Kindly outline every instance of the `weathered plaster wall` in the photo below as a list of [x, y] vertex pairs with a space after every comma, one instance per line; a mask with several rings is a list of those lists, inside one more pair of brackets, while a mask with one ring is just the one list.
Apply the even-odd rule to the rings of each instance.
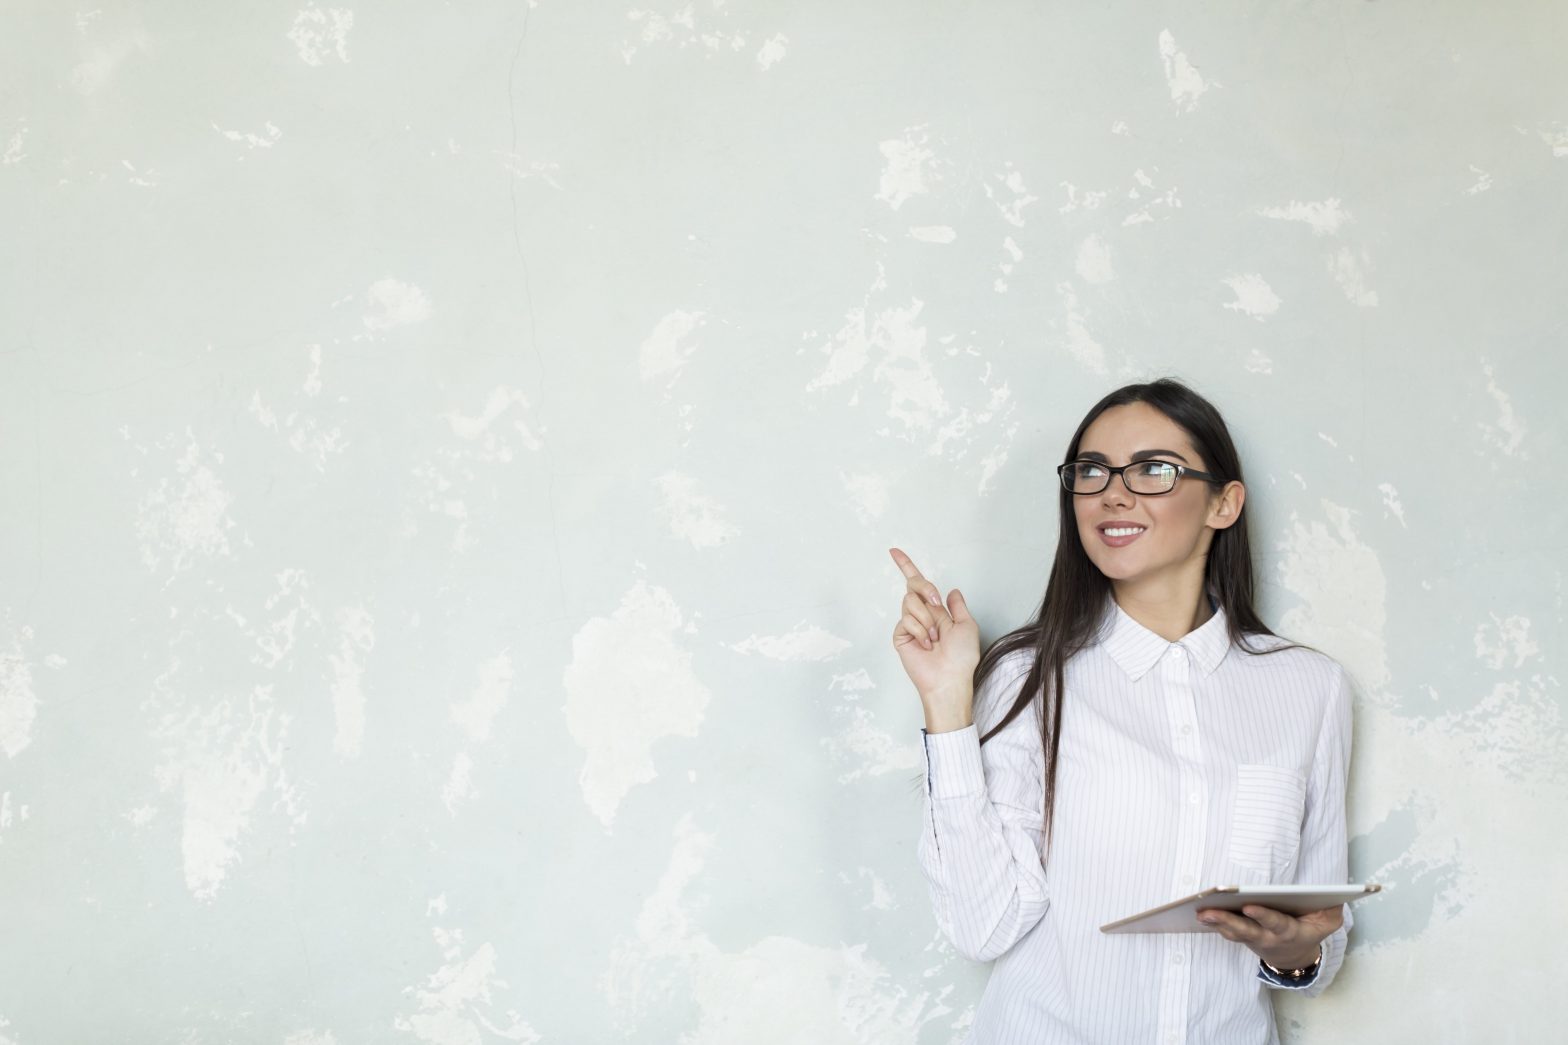
[[1323, 998], [1280, 1008], [1291, 1041], [1546, 1041], [1563, 1027], [1568, 730], [1563, 719], [1563, 336], [1568, 327], [1568, 6], [1548, 3], [779, 3], [703, 0], [652, 8], [596, 3], [32, 3], [0, 7], [0, 1041], [342, 1044], [361, 1042], [944, 1043], [959, 1040], [985, 977], [937, 936], [916, 862], [920, 710], [889, 643], [902, 582], [885, 550], [900, 545], [943, 587], [963, 586], [988, 638], [1021, 621], [1042, 593], [1055, 529], [1052, 468], [1081, 413], [1114, 385], [1173, 372], [1218, 402], [1244, 450], [1266, 619], [1343, 660], [1358, 680], [1353, 872], [1389, 886], [1363, 908], [1343, 976]]

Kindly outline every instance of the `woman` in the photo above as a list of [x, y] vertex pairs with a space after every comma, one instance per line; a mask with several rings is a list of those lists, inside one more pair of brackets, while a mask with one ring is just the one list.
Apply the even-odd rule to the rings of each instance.
[[1345, 782], [1350, 750], [1351, 696], [1347, 675], [1332, 658], [1275, 636], [1256, 616], [1240, 463], [1225, 424], [1211, 404], [1178, 381], [1166, 379], [1120, 388], [1097, 403], [1075, 431], [1060, 470], [1060, 533], [1045, 598], [1035, 619], [994, 642], [980, 658], [978, 628], [957, 588], [945, 599], [898, 548], [889, 550], [909, 582], [893, 643], [925, 709], [926, 798], [919, 853], [939, 926], [960, 954], [995, 963], [967, 1040], [978, 1045], [1136, 1042], [1275, 1043], [1272, 990], [1323, 991], [1341, 964], [1351, 917], [1342, 905], [1298, 917], [1259, 907], [1199, 913], [1214, 933], [1107, 935], [1098, 926], [1216, 884], [1346, 882]]

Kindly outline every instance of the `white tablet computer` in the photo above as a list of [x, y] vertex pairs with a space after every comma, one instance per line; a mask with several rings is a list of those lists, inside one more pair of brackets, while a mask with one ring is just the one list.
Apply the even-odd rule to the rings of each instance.
[[1244, 905], [1258, 905], [1294, 915], [1298, 915], [1352, 901], [1380, 891], [1381, 884], [1362, 883], [1345, 885], [1310, 885], [1216, 886], [1107, 924], [1100, 927], [1103, 933], [1141, 933], [1214, 932], [1214, 927], [1198, 922], [1196, 915], [1199, 910], [1215, 908], [1239, 913]]

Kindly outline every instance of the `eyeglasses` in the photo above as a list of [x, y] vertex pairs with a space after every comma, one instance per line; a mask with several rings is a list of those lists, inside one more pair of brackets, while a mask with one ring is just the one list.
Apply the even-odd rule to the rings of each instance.
[[1118, 467], [1114, 467], [1091, 461], [1073, 461], [1059, 466], [1057, 470], [1064, 488], [1075, 495], [1092, 495], [1100, 493], [1107, 488], [1113, 476], [1120, 473], [1127, 490], [1137, 495], [1158, 495], [1170, 492], [1175, 486], [1178, 479], [1185, 476], [1214, 483], [1225, 482], [1217, 476], [1181, 465], [1157, 460], [1145, 460]]

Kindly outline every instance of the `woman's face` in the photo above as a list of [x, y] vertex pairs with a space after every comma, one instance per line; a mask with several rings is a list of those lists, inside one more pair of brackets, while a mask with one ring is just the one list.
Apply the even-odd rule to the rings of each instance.
[[[1222, 498], [1220, 486], [1183, 476], [1169, 493], [1142, 496], [1129, 491], [1119, 473], [1100, 494], [1072, 496], [1079, 536], [1091, 561], [1113, 582], [1136, 582], [1168, 575], [1172, 580], [1194, 570], [1202, 577], [1203, 563], [1215, 531], [1232, 525], [1239, 514], [1244, 493], [1240, 482], [1228, 483]], [[1081, 439], [1077, 458], [1096, 460], [1116, 468], [1137, 459], [1156, 459], [1208, 472], [1208, 463], [1200, 457], [1182, 429], [1152, 405], [1139, 402], [1109, 408], [1093, 421]], [[1112, 523], [1143, 529], [1131, 539], [1109, 537], [1103, 531]]]

